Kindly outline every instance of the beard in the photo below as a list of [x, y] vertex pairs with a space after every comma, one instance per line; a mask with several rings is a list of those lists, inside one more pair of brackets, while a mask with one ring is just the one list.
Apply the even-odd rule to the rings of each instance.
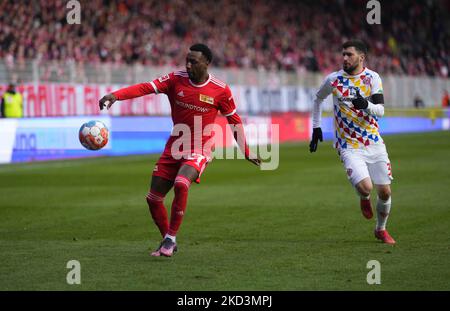
[[348, 65], [348, 66], [343, 65], [343, 69], [346, 73], [350, 74], [355, 71], [355, 70], [358, 66], [357, 64], [352, 66]]

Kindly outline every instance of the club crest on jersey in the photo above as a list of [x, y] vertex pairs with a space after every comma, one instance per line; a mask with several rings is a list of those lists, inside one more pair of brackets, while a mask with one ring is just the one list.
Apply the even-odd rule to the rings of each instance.
[[349, 168], [348, 170], [347, 168], [347, 175], [350, 177], [351, 176], [353, 171], [351, 171], [353, 170]]
[[168, 74], [159, 78], [158, 79], [159, 82], [161, 83], [170, 79], [169, 75]]
[[371, 77], [369, 76], [367, 76], [362, 79], [363, 84], [368, 86], [369, 85], [371, 84]]
[[214, 103], [214, 98], [206, 95], [200, 94], [199, 99], [201, 102], [205, 102], [205, 103], [213, 105]]

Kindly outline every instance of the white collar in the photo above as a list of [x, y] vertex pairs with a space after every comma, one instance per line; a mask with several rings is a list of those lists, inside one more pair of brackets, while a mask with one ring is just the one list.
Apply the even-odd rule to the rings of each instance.
[[189, 79], [190, 84], [195, 87], [202, 87], [206, 85], [210, 82], [211, 78], [211, 74], [208, 74], [208, 79], [202, 84], [196, 84]]

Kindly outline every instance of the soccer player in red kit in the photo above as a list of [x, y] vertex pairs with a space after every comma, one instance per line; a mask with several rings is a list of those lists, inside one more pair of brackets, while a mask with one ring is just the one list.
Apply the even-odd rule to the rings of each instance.
[[[235, 126], [234, 136], [246, 159], [257, 166], [261, 163], [260, 159], [251, 154], [246, 142], [241, 120], [236, 112], [236, 108], [230, 87], [207, 72], [212, 59], [212, 52], [205, 44], [196, 44], [191, 46], [186, 58], [186, 71], [177, 71], [149, 82], [142, 83], [121, 89], [105, 96], [99, 102], [100, 110], [106, 106], [108, 110], [116, 100], [124, 100], [139, 97], [144, 95], [164, 93], [168, 96], [171, 107], [171, 114], [175, 129], [179, 126], [190, 129], [190, 148], [174, 148], [179, 138], [174, 130], [168, 140], [164, 150], [154, 169], [151, 182], [150, 190], [146, 198], [152, 218], [159, 229], [163, 239], [157, 250], [151, 253], [152, 256], [163, 256], [170, 257], [177, 250], [176, 236], [182, 221], [186, 207], [189, 187], [193, 181], [199, 182], [200, 177], [206, 166], [211, 160], [211, 147], [205, 146], [212, 136], [204, 134], [203, 130], [206, 126], [214, 124], [218, 111], [227, 117], [228, 123]], [[163, 203], [165, 196], [173, 186], [175, 195], [172, 205], [170, 223], [168, 219], [167, 211]]]

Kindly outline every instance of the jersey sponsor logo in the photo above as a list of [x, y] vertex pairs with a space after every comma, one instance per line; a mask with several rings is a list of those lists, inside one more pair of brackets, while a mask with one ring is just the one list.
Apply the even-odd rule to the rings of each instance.
[[201, 94], [199, 95], [199, 99], [201, 102], [205, 102], [205, 103], [213, 105], [214, 103], [214, 98], [203, 94]]
[[200, 112], [208, 112], [209, 110], [208, 108], [202, 107], [197, 106], [192, 104], [188, 104], [177, 100], [175, 100], [175, 103], [179, 106], [187, 109], [194, 110]]
[[177, 93], [177, 96], [182, 97], [184, 97], [184, 95], [183, 91], [179, 91], [181, 92]]
[[161, 83], [170, 79], [170, 77], [168, 74], [159, 78], [158, 79], [159, 82]]

